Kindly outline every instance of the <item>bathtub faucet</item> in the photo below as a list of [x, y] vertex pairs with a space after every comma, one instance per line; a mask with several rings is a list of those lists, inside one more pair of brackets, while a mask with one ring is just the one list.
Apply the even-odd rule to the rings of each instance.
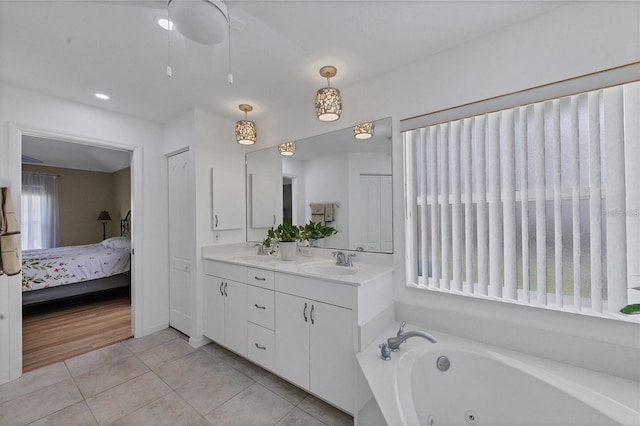
[[436, 343], [437, 339], [432, 335], [425, 331], [414, 331], [404, 332], [404, 327], [406, 323], [403, 322], [398, 332], [396, 337], [391, 337], [387, 339], [387, 341], [380, 344], [379, 347], [381, 351], [381, 357], [383, 360], [387, 360], [391, 359], [391, 351], [399, 351], [399, 346], [408, 339], [412, 337], [420, 337], [424, 338], [428, 340], [432, 343]]

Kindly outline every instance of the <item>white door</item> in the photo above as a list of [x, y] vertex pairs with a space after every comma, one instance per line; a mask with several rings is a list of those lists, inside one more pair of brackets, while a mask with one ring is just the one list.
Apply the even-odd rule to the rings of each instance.
[[190, 336], [191, 318], [191, 273], [190, 240], [192, 221], [189, 215], [193, 204], [191, 199], [189, 150], [181, 153], [168, 157], [169, 215], [169, 263], [170, 267], [169, 276], [170, 325], [185, 334]]
[[310, 318], [310, 361], [309, 365], [310, 391], [324, 398], [330, 402], [350, 412], [354, 411], [353, 388], [354, 354], [352, 334], [352, 310], [314, 301], [311, 301]]
[[309, 389], [309, 322], [310, 302], [302, 298], [282, 293], [276, 292], [275, 298], [276, 302], [275, 316], [276, 324], [275, 334], [276, 338], [276, 373], [295, 384], [305, 389]]
[[242, 283], [229, 280], [225, 280], [225, 285], [223, 291], [225, 295], [224, 341], [226, 346], [230, 349], [239, 354], [246, 357], [247, 353], [247, 316], [246, 312], [247, 306], [247, 285]]
[[224, 285], [225, 281], [221, 278], [208, 275], [204, 275], [203, 281], [204, 315], [203, 334], [207, 337], [220, 344], [224, 344], [225, 322], [225, 306]]
[[361, 243], [358, 245], [362, 247], [367, 251], [380, 251], [380, 241], [381, 237], [380, 232], [380, 176], [360, 175], [360, 194], [361, 228], [360, 233]]
[[380, 209], [381, 217], [380, 215], [381, 238], [381, 251], [387, 253], [393, 253], [393, 230], [392, 205], [393, 201], [392, 196], [392, 176], [380, 176], [380, 203], [381, 201]]

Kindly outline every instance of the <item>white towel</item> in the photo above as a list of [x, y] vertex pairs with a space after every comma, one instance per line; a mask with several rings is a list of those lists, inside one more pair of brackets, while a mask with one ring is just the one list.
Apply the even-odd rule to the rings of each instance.
[[0, 189], [0, 268], [6, 275], [15, 275], [21, 272], [18, 248], [20, 239], [20, 231], [14, 209], [13, 202], [9, 187]]

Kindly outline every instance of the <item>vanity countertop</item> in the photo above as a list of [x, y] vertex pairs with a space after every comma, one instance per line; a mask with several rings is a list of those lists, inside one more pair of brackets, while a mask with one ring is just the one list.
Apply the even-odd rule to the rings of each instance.
[[340, 266], [335, 266], [335, 260], [324, 257], [310, 257], [298, 255], [293, 261], [282, 261], [279, 256], [268, 255], [258, 256], [255, 248], [248, 249], [238, 245], [222, 245], [218, 246], [202, 247], [202, 259], [269, 270], [311, 278], [357, 286], [369, 283], [393, 271], [393, 267], [389, 265], [358, 262], [358, 256], [354, 258], [352, 267]]

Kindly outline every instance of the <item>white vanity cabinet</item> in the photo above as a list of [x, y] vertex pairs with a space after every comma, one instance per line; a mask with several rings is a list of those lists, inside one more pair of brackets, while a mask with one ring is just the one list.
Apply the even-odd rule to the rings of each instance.
[[252, 361], [268, 369], [273, 370], [275, 363], [275, 308], [274, 281], [274, 272], [256, 268], [248, 268], [247, 275], [248, 289], [247, 306], [246, 304], [248, 334], [247, 341], [247, 357]]
[[241, 355], [247, 356], [247, 315], [246, 310], [248, 286], [245, 282], [247, 267], [237, 266], [219, 262], [205, 261], [204, 266], [205, 274], [203, 278], [204, 314], [203, 332], [205, 336]]
[[288, 380], [349, 412], [353, 411], [354, 344], [353, 335], [354, 320], [352, 306], [352, 290], [350, 286], [292, 275], [276, 274], [275, 313], [275, 372]]

